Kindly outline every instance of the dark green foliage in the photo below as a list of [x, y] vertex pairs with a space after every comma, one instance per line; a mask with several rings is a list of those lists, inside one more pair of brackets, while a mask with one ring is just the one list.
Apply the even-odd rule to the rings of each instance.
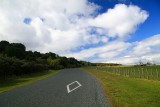
[[25, 52], [26, 49], [24, 45], [20, 43], [11, 43], [11, 47], [12, 46], [21, 50]]
[[[31, 51], [26, 51], [25, 54], [25, 59], [28, 61], [36, 61], [36, 57], [34, 53]], [[37, 55], [37, 57], [38, 57], [38, 56]]]
[[5, 79], [8, 77], [15, 75], [17, 76], [20, 75], [28, 74], [36, 72], [42, 72], [49, 69], [56, 69], [71, 68], [80, 67], [85, 65], [89, 65], [89, 63], [87, 62], [82, 61], [78, 61], [74, 58], [60, 57], [60, 56], [56, 54], [51, 52], [43, 54], [39, 52], [35, 51], [35, 52], [30, 51], [26, 51], [26, 49], [24, 45], [20, 43], [10, 43], [6, 41], [1, 41], [0, 44], [0, 77], [1, 79]]
[[11, 45], [9, 43], [8, 41], [1, 41], [0, 44], [0, 52], [3, 53], [4, 52], [6, 47]]
[[23, 63], [21, 60], [13, 58], [5, 57], [0, 57], [0, 76], [4, 78], [4, 79], [8, 76], [16, 74], [15, 75], [21, 74], [22, 69], [21, 66]]
[[11, 46], [6, 47], [5, 52], [7, 56], [12, 57], [20, 58], [20, 59], [24, 58], [25, 55], [25, 51], [22, 49], [21, 48], [15, 47], [11, 45]]
[[7, 55], [9, 57], [15, 57], [20, 59], [24, 58], [25, 54], [25, 46], [23, 44], [19, 43], [12, 43], [10, 44], [9, 42], [5, 41], [1, 41], [0, 44], [0, 54]]

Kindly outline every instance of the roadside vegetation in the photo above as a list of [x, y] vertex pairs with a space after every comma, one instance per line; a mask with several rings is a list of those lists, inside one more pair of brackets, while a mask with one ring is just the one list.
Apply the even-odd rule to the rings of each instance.
[[60, 71], [58, 70], [49, 70], [51, 71], [43, 72], [34, 73], [27, 75], [23, 75], [16, 77], [18, 76], [16, 76], [9, 78], [6, 80], [1, 79], [0, 82], [0, 93], [4, 92], [20, 87], [33, 83], [39, 80], [41, 80], [50, 76], [52, 76], [58, 73]]
[[11, 77], [14, 76], [28, 75], [29, 74], [42, 72], [50, 70], [55, 70], [67, 68], [72, 68], [84, 66], [88, 64], [88, 62], [80, 61], [76, 60], [76, 59], [71, 57], [71, 58], [62, 57], [56, 54], [51, 52], [47, 53], [42, 53], [35, 51], [26, 51], [26, 48], [23, 44], [19, 43], [10, 43], [7, 41], [1, 41], [0, 44], [0, 79], [6, 80]]
[[29, 84], [33, 82], [44, 78], [54, 74], [58, 72], [54, 70], [58, 70], [66, 68], [73, 68], [78, 67], [85, 66], [89, 64], [89, 62], [79, 61], [72, 57], [71, 58], [63, 57], [51, 52], [47, 53], [42, 53], [35, 51], [26, 51], [26, 46], [20, 43], [10, 43], [7, 41], [1, 41], [0, 44], [0, 93], [19, 87]]
[[111, 72], [107, 72], [107, 70], [101, 70], [93, 68], [84, 68], [85, 70], [94, 75], [98, 78], [103, 87], [107, 97], [108, 97], [110, 102], [112, 103], [113, 107], [159, 107], [160, 101], [160, 81], [150, 80], [139, 78], [131, 78], [116, 74]]

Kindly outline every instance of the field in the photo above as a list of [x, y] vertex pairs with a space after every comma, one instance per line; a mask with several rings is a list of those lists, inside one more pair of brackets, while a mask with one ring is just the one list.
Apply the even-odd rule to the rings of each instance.
[[96, 69], [97, 69], [108, 72], [113, 73], [117, 75], [119, 75], [132, 78], [138, 78], [150, 80], [158, 80], [159, 82], [160, 78], [160, 66], [120, 66], [118, 67], [96, 67]]
[[[151, 80], [143, 79], [138, 77], [138, 71], [134, 71], [137, 73], [137, 78], [135, 78], [131, 77], [131, 73], [130, 76], [125, 77], [124, 74], [119, 75], [117, 70], [115, 73], [111, 72], [107, 72], [106, 68], [102, 70], [102, 69], [84, 68], [87, 71], [98, 78], [104, 89], [106, 95], [111, 103], [113, 107], [159, 107], [160, 101], [160, 81], [155, 80]], [[128, 68], [123, 67], [117, 69], [134, 69], [131, 67], [126, 67]], [[122, 73], [124, 71], [120, 72]], [[138, 69], [140, 68], [135, 68]], [[113, 69], [115, 69], [114, 67]], [[128, 74], [129, 76], [129, 73]], [[132, 78], [129, 78], [130, 77]]]
[[16, 88], [24, 86], [30, 84], [39, 80], [41, 80], [50, 76], [54, 75], [60, 71], [52, 70], [47, 72], [34, 73], [29, 75], [25, 75], [18, 77], [11, 77], [10, 79], [4, 80], [0, 80], [0, 93], [8, 91]]

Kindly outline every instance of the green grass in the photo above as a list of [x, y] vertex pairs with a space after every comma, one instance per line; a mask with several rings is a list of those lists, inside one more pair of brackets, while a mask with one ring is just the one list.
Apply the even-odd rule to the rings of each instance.
[[89, 68], [84, 68], [85, 70], [94, 75], [98, 78], [103, 87], [106, 94], [109, 98], [110, 102], [112, 103], [113, 107], [160, 107], [160, 83], [159, 81], [145, 80], [141, 79], [127, 78], [122, 76], [107, 72], [102, 72], [102, 70], [98, 70]]
[[5, 80], [0, 80], [0, 93], [8, 91], [16, 88], [24, 86], [30, 84], [39, 80], [41, 80], [50, 76], [57, 74], [59, 71], [57, 70], [50, 70], [50, 71], [38, 73], [31, 74], [29, 75], [25, 75], [18, 77], [13, 77], [9, 79]]

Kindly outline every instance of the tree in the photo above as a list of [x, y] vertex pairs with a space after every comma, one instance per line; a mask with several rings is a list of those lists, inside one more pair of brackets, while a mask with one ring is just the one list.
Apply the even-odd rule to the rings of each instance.
[[26, 48], [23, 44], [19, 43], [11, 43], [11, 47], [12, 46], [21, 50], [25, 52]]
[[37, 58], [41, 57], [41, 53], [36, 51], [33, 53], [36, 58]]
[[68, 59], [65, 57], [60, 57], [60, 65], [61, 65], [65, 68], [67, 68], [69, 63], [68, 64]]
[[3, 53], [4, 52], [6, 47], [10, 45], [11, 44], [7, 41], [1, 41], [0, 44], [0, 52]]
[[28, 61], [36, 61], [36, 58], [33, 52], [31, 51], [26, 51], [25, 54], [25, 59]]
[[44, 59], [48, 59], [47, 58], [51, 57], [51, 59], [56, 59], [58, 57], [55, 53], [49, 52], [50, 53], [46, 53], [42, 55], [43, 60]]
[[25, 57], [25, 53], [24, 49], [19, 48], [14, 46], [7, 46], [5, 50], [5, 54], [7, 54], [7, 56], [12, 57], [16, 57], [21, 59]]
[[26, 51], [26, 47], [23, 44], [19, 43], [10, 43], [6, 41], [1, 41], [0, 44], [0, 77], [2, 77], [5, 79], [10, 76], [15, 75], [20, 75], [32, 73], [37, 72], [41, 72], [50, 69], [59, 69], [68, 68], [79, 67], [83, 65], [88, 65], [88, 62], [83, 61], [79, 61], [72, 57], [71, 58], [63, 57], [51, 52], [43, 54], [39, 52], [35, 51], [34, 52], [30, 51]]

